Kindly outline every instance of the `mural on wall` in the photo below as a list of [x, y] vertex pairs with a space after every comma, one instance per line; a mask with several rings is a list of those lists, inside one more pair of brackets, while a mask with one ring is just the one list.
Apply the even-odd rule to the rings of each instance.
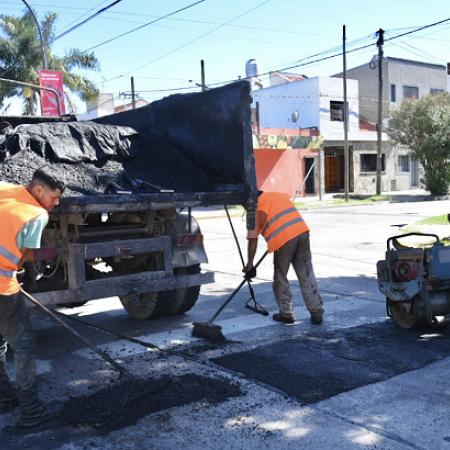
[[285, 149], [289, 148], [304, 149], [308, 148], [313, 149], [321, 148], [323, 144], [323, 136], [295, 136], [273, 135], [253, 135], [253, 149]]

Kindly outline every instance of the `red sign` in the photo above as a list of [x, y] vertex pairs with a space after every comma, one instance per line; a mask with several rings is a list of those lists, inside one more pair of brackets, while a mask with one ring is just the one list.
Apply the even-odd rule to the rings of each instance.
[[[39, 70], [40, 85], [42, 86], [54, 89], [58, 93], [61, 106], [61, 113], [65, 114], [64, 92], [62, 71]], [[40, 90], [41, 98], [41, 108], [43, 116], [48, 116], [59, 115], [58, 104], [53, 92], [46, 90]]]

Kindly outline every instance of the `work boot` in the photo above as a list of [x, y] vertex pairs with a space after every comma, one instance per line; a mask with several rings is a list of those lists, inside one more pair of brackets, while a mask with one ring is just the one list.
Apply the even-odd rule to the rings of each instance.
[[8, 383], [5, 389], [0, 389], [0, 414], [2, 414], [10, 411], [14, 408], [19, 405], [19, 400], [16, 389]]
[[273, 320], [280, 322], [282, 322], [288, 324], [293, 324], [295, 321], [295, 317], [286, 315], [282, 315], [281, 313], [275, 313], [273, 316]]
[[63, 407], [62, 403], [55, 401], [49, 403], [45, 405], [41, 402], [36, 393], [30, 394], [20, 394], [20, 421], [19, 423], [21, 427], [30, 427], [35, 426], [41, 423], [54, 418], [61, 414]]
[[318, 325], [322, 323], [323, 320], [322, 315], [311, 315], [311, 323], [314, 324]]

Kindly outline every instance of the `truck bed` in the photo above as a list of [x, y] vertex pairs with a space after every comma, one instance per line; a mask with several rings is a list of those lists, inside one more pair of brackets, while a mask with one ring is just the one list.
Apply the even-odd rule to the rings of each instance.
[[[59, 206], [52, 211], [59, 214], [140, 210], [219, 205], [243, 205], [251, 212], [256, 205], [257, 192], [251, 131], [250, 89], [248, 82], [243, 81], [200, 93], [174, 95], [140, 108], [102, 117], [92, 121], [101, 126], [130, 127], [137, 132], [138, 139], [131, 135], [129, 149], [132, 157], [123, 158], [115, 155], [98, 159], [70, 161], [70, 156], [61, 159], [46, 143], [37, 145], [32, 142], [12, 155], [6, 155], [0, 165], [0, 180], [27, 185], [35, 168], [50, 164], [64, 173], [67, 181], [67, 190]], [[17, 141], [23, 139], [18, 132]], [[64, 148], [64, 141], [57, 137]], [[40, 124], [51, 127], [51, 123]], [[35, 118], [29, 122], [39, 122]], [[1, 120], [8, 121], [4, 115]]]

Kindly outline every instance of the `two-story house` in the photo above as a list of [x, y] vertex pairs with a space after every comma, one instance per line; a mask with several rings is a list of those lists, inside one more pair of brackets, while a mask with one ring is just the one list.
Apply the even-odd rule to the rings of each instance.
[[[431, 94], [436, 95], [448, 90], [447, 85], [447, 67], [441, 65], [389, 57], [385, 57], [382, 61], [383, 89], [382, 107], [383, 126], [387, 123], [391, 111], [398, 108], [403, 100], [407, 98], [418, 98]], [[388, 190], [406, 190], [420, 186], [420, 169], [418, 161], [412, 160], [408, 153], [408, 149], [402, 148], [390, 148], [383, 145], [383, 154], [385, 159], [384, 166], [390, 174], [389, 178], [391, 186]], [[359, 84], [359, 114], [362, 119], [372, 123], [378, 123], [378, 63], [375, 58], [371, 63], [347, 70], [347, 78], [357, 80]], [[344, 74], [340, 73], [333, 77], [342, 78]]]

